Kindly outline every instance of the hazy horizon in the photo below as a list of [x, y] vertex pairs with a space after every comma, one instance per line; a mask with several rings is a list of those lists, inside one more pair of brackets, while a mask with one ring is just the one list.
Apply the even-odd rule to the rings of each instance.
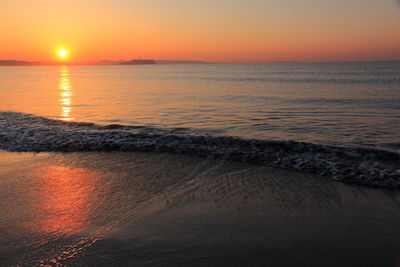
[[[194, 59], [190, 60], [184, 59], [147, 59], [140, 59], [143, 60], [154, 60], [158, 64], [219, 64], [263, 64], [286, 63], [347, 63], [357, 63], [380, 62], [395, 62], [400, 61], [400, 58], [396, 59], [380, 60], [353, 60], [321, 61], [267, 61], [239, 62], [229, 62], [205, 61]], [[89, 62], [82, 62], [60, 61], [29, 61], [25, 60], [5, 59], [0, 59], [0, 66], [69, 66], [80, 65], [84, 66], [97, 65], [122, 65], [118, 63], [121, 63], [136, 59], [110, 60], [106, 59]], [[12, 62], [14, 61], [18, 64], [15, 65], [1, 64], [7, 61]], [[17, 65], [20, 63], [24, 63], [27, 65]]]

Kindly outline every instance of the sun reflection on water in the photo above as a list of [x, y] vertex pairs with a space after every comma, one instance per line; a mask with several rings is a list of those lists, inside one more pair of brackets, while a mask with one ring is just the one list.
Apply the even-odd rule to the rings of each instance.
[[60, 235], [69, 236], [83, 232], [88, 227], [93, 203], [90, 193], [93, 189], [95, 179], [98, 175], [97, 172], [79, 168], [72, 168], [60, 166], [49, 166], [42, 170], [41, 181], [38, 189], [42, 192], [43, 196], [42, 200], [37, 203], [36, 211], [38, 216], [38, 221], [34, 230], [56, 236]]
[[72, 88], [69, 76], [68, 68], [66, 66], [62, 66], [60, 72], [60, 82], [59, 86], [60, 94], [61, 114], [60, 116], [61, 120], [66, 121], [70, 121], [75, 119], [71, 117], [72, 105]]

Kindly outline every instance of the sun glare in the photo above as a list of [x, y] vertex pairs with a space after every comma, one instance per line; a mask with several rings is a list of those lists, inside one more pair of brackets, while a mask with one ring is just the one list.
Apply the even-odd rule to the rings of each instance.
[[68, 54], [67, 50], [63, 49], [59, 49], [61, 50], [58, 50], [58, 54], [59, 58], [64, 59], [68, 56]]

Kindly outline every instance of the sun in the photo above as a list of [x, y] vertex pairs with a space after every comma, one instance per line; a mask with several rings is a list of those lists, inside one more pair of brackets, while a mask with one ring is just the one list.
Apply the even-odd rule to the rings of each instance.
[[58, 51], [58, 55], [60, 59], [65, 59], [68, 55], [68, 51], [65, 49], [59, 49]]

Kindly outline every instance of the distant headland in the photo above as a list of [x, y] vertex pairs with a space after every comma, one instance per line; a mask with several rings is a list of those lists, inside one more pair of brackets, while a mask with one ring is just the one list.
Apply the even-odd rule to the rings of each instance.
[[71, 65], [143, 65], [166, 64], [199, 64], [208, 63], [208, 62], [192, 60], [162, 60], [144, 59], [138, 58], [140, 59], [135, 59], [124, 61], [126, 60], [105, 60], [90, 62], [56, 62], [58, 61], [52, 62], [37, 62], [17, 60], [0, 60], [0, 66], [48, 66]]
[[149, 65], [156, 64], [156, 62], [155, 60], [141, 59], [135, 59], [133, 60], [120, 62], [119, 65]]

